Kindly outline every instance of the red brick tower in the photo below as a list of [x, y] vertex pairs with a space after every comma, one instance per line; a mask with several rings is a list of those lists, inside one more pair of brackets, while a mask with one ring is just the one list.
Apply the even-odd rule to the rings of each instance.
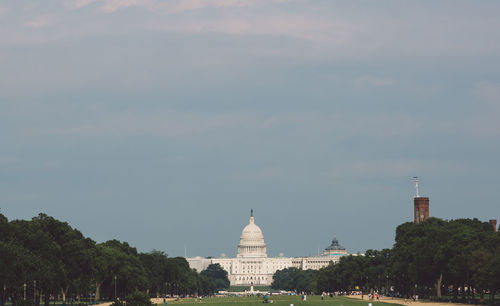
[[497, 231], [497, 220], [495, 219], [490, 219], [489, 222], [492, 226], [494, 231]]
[[427, 197], [415, 197], [414, 200], [414, 220], [415, 224], [421, 223], [422, 222], [429, 218], [429, 198]]
[[421, 223], [429, 218], [429, 198], [427, 197], [420, 197], [419, 192], [418, 177], [414, 177], [415, 181], [415, 184], [416, 194], [414, 198], [414, 220], [415, 224]]

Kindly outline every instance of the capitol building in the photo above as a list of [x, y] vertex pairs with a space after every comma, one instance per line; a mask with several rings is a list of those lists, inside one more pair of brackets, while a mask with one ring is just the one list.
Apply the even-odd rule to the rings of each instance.
[[207, 268], [211, 264], [219, 264], [228, 274], [231, 286], [266, 286], [271, 285], [273, 276], [275, 271], [293, 267], [304, 270], [311, 269], [316, 270], [328, 266], [331, 262], [336, 263], [339, 261], [341, 256], [349, 255], [343, 247], [339, 245], [338, 241], [334, 238], [331, 245], [324, 250], [321, 256], [313, 257], [298, 257], [288, 258], [283, 256], [274, 258], [267, 256], [267, 249], [262, 231], [255, 223], [255, 219], [252, 211], [248, 225], [243, 229], [238, 246], [237, 258], [228, 258], [224, 256], [220, 258], [206, 258], [200, 257], [186, 258], [191, 268], [195, 269], [200, 272]]

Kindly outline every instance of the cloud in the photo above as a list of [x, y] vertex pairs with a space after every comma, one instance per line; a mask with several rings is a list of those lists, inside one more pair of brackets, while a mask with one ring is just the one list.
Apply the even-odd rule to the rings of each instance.
[[100, 2], [103, 0], [69, 0], [65, 2], [65, 4], [66, 6], [72, 9], [77, 9], [85, 7], [92, 4], [96, 2]]
[[478, 84], [477, 84], [474, 90], [476, 95], [483, 101], [487, 102], [489, 104], [493, 107], [500, 110], [500, 84], [497, 84], [489, 82], [482, 82]]
[[262, 167], [264, 168], [259, 168], [251, 170], [251, 176], [258, 179], [267, 178], [271, 178], [280, 177], [286, 174], [284, 170], [276, 167]]
[[[75, 1], [67, 2], [66, 6], [72, 8], [82, 8], [95, 3], [99, 3], [99, 11], [108, 14], [127, 8], [138, 7], [148, 10], [150, 15], [150, 19], [140, 21], [137, 26], [156, 31], [171, 31], [181, 33], [221, 33], [235, 35], [262, 35], [283, 36], [341, 44], [350, 43], [360, 28], [356, 23], [345, 18], [337, 16], [330, 16], [312, 7], [305, 6], [303, 11], [287, 10], [288, 2], [299, 3], [301, 1], [285, 0], [181, 0], [160, 1], [156, 0], [77, 0]], [[205, 9], [211, 9], [201, 13], [194, 12]]]
[[181, 12], [190, 11], [208, 8], [226, 8], [231, 7], [235, 8], [252, 7], [260, 7], [268, 5], [275, 3], [290, 2], [290, 0], [176, 0], [178, 1], [173, 1], [176, 12]]
[[83, 124], [75, 127], [50, 129], [46, 133], [64, 136], [77, 135], [99, 135], [103, 136], [126, 135], [151, 135], [162, 136], [170, 138], [180, 138], [207, 133], [213, 130], [223, 129], [229, 129], [248, 124], [251, 115], [243, 113], [230, 113], [216, 114], [188, 113], [165, 109], [152, 112], [135, 109], [131, 109], [121, 112], [106, 114], [99, 119], [92, 123]]
[[167, 1], [153, 0], [77, 0], [68, 2], [70, 7], [77, 8], [81, 8], [96, 2], [101, 2], [100, 11], [106, 13], [112, 13], [118, 10], [133, 7], [141, 7], [153, 11], [171, 14], [172, 13], [179, 13], [211, 8], [243, 8], [269, 6], [270, 4], [277, 3], [290, 2], [294, 0], [171, 0]]
[[120, 9], [125, 8], [137, 6], [149, 8], [153, 8], [156, 7], [157, 3], [156, 1], [150, 0], [106, 0], [102, 6], [100, 7], [100, 11], [107, 13], [112, 13]]
[[15, 164], [20, 162], [20, 159], [13, 157], [4, 157], [0, 156], [0, 165], [2, 165]]
[[[54, 6], [44, 8], [43, 12], [58, 16], [58, 22], [65, 26], [49, 28], [51, 32], [30, 33], [10, 22], [8, 31], [0, 28], [1, 44], [36, 43], [72, 38], [150, 32], [171, 32], [185, 34], [211, 34], [215, 33], [244, 36], [275, 36], [299, 39], [309, 48], [308, 52], [295, 53], [327, 55], [331, 58], [345, 57], [404, 56], [426, 56], [440, 54], [497, 54], [500, 49], [500, 43], [489, 38], [498, 36], [500, 25], [491, 8], [487, 14], [478, 9], [470, 12], [464, 9], [468, 5], [461, 5], [446, 11], [446, 16], [429, 11], [426, 5], [415, 4], [409, 9], [403, 9], [397, 5], [391, 8], [397, 17], [387, 18], [386, 11], [367, 8], [361, 11], [357, 6], [334, 1], [320, 1], [310, 2], [298, 0], [105, 0], [60, 0], [66, 11]], [[55, 18], [26, 16], [25, 20], [33, 19], [27, 24], [33, 28], [45, 28], [54, 22]], [[358, 86], [387, 86], [377, 80], [366, 79], [358, 81]], [[481, 22], [470, 22], [479, 16], [481, 13]], [[420, 23], [423, 15], [429, 21], [424, 24]], [[92, 5], [93, 10], [80, 10]], [[292, 52], [284, 47], [279, 52]], [[30, 12], [42, 11], [37, 7]]]
[[475, 85], [472, 90], [473, 97], [475, 97], [474, 106], [474, 112], [469, 113], [463, 123], [464, 129], [464, 133], [471, 134], [479, 138], [482, 138], [490, 140], [494, 137], [500, 137], [500, 121], [497, 119], [500, 115], [500, 84], [488, 81], [480, 82]]
[[50, 15], [45, 15], [39, 16], [27, 22], [26, 25], [32, 28], [38, 29], [41, 28], [54, 24], [56, 20], [54, 15], [52, 15], [48, 14]]
[[[418, 130], [422, 131], [423, 127], [436, 131], [437, 127], [424, 120], [418, 120], [406, 115], [379, 113], [334, 113], [302, 112], [298, 113], [290, 112], [267, 114], [249, 111], [242, 111], [210, 113], [178, 111], [166, 108], [153, 110], [141, 109], [136, 108], [118, 112], [107, 113], [102, 111], [83, 122], [69, 126], [39, 129], [26, 132], [30, 134], [45, 134], [61, 136], [79, 136], [87, 135], [104, 137], [144, 135], [150, 135], [175, 139], [198, 137], [206, 135], [217, 135], [225, 139], [247, 135], [261, 135], [267, 138], [272, 139], [279, 136], [282, 141], [288, 139], [293, 142], [295, 138], [304, 139], [312, 142], [328, 137], [330, 143], [337, 143], [354, 136], [382, 139], [413, 134]], [[285, 139], [280, 133], [287, 130]]]
[[443, 173], [465, 175], [468, 170], [467, 166], [457, 161], [449, 159], [444, 160], [436, 159], [432, 159], [428, 160], [424, 159], [380, 159], [374, 158], [370, 160], [361, 160], [347, 161], [344, 163], [336, 165], [336, 168], [324, 174], [332, 179], [353, 178], [380, 177], [407, 177], [409, 178], [417, 173], [427, 173], [437, 177]]
[[390, 86], [395, 84], [395, 80], [388, 78], [372, 76], [367, 75], [358, 78], [354, 81], [355, 87], [359, 89], [366, 89], [382, 87]]

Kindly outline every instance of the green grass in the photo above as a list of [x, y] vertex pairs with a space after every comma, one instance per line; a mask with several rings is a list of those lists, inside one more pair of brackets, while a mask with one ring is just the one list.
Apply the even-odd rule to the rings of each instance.
[[[320, 296], [307, 296], [307, 301], [303, 302], [301, 301], [300, 296], [270, 296], [269, 299], [274, 301], [275, 303], [265, 304], [271, 306], [289, 306], [290, 304], [294, 304], [294, 306], [328, 306], [326, 305], [335, 306], [368, 306], [368, 301], [362, 301], [357, 299], [353, 299], [345, 297], [326, 297], [322, 301]], [[222, 298], [204, 298], [201, 303], [192, 299], [185, 299], [181, 301], [173, 301], [168, 303], [168, 305], [175, 305], [179, 304], [186, 305], [195, 305], [200, 306], [204, 304], [231, 306], [249, 306], [264, 305], [262, 302], [262, 297], [226, 297]], [[375, 306], [393, 306], [395, 305], [381, 302], [377, 302], [369, 301]]]

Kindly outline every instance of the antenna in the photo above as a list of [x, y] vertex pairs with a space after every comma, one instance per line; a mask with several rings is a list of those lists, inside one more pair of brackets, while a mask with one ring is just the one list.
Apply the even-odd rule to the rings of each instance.
[[414, 197], [420, 197], [419, 193], [418, 178], [419, 177], [415, 176], [412, 178], [416, 181], [415, 182], [416, 196]]
[[184, 254], [185, 256], [183, 257], [187, 258], [187, 249], [185, 244], [184, 247]]

